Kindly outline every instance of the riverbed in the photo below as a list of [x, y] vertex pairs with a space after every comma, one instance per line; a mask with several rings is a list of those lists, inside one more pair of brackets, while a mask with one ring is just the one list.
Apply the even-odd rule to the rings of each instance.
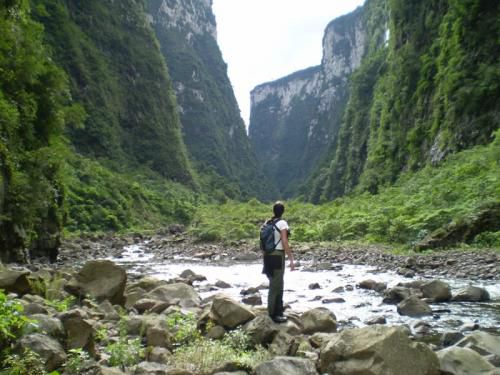
[[[292, 311], [299, 313], [315, 307], [325, 307], [333, 311], [342, 326], [363, 327], [373, 318], [384, 317], [389, 325], [406, 324], [411, 326], [420, 321], [426, 322], [431, 332], [442, 332], [474, 326], [496, 331], [500, 325], [500, 284], [497, 280], [441, 279], [451, 285], [453, 295], [464, 286], [471, 285], [485, 288], [490, 293], [491, 301], [482, 303], [454, 302], [431, 304], [432, 310], [437, 311], [433, 315], [415, 319], [397, 314], [396, 305], [382, 304], [382, 294], [356, 287], [362, 281], [368, 279], [386, 283], [389, 288], [403, 282], [425, 279], [425, 277], [406, 278], [395, 272], [389, 271], [381, 271], [375, 267], [363, 265], [337, 264], [332, 265], [335, 270], [311, 271], [311, 262], [303, 262], [296, 272], [285, 272], [285, 290], [284, 301]], [[259, 287], [264, 306], [267, 298], [267, 289], [263, 288], [267, 281], [266, 277], [261, 273], [262, 265], [257, 261], [216, 263], [193, 258], [178, 257], [160, 262], [148, 250], [144, 243], [124, 247], [121, 255], [109, 259], [126, 267], [132, 276], [152, 276], [165, 280], [176, 278], [184, 271], [188, 269], [197, 274], [204, 276], [206, 280], [193, 283], [201, 297], [206, 298], [214, 294], [223, 292], [240, 301], [243, 297], [241, 291]], [[231, 286], [227, 288], [215, 288], [216, 281], [223, 281]]]

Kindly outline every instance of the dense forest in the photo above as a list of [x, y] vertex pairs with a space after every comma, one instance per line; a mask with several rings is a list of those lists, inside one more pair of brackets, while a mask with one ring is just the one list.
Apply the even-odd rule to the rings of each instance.
[[[290, 119], [282, 118], [277, 131], [272, 131], [268, 109], [280, 107], [278, 96], [265, 99], [253, 113], [248, 138], [214, 34], [216, 25], [209, 2], [142, 0], [111, 1], [11, 0], [0, 2], [0, 234], [0, 258], [4, 261], [24, 261], [31, 255], [56, 256], [62, 235], [73, 236], [89, 232], [118, 232], [157, 229], [172, 223], [185, 224], [192, 235], [204, 241], [255, 237], [260, 215], [267, 216], [265, 203], [282, 197], [291, 198], [291, 215], [296, 221], [295, 239], [302, 241], [360, 240], [413, 246], [435, 232], [468, 222], [474, 229], [450, 242], [469, 242], [481, 246], [499, 246], [499, 156], [500, 32], [500, 3], [486, 0], [442, 0], [431, 2], [392, 0], [368, 0], [363, 8], [328, 25], [324, 42], [325, 56], [322, 65], [289, 76], [277, 85], [317, 78], [314, 95], [294, 97], [289, 109]], [[354, 56], [340, 73], [329, 70], [341, 57]], [[329, 30], [345, 36], [342, 43], [328, 37]], [[260, 152], [267, 147], [273, 154]], [[354, 42], [345, 42], [354, 34]]]

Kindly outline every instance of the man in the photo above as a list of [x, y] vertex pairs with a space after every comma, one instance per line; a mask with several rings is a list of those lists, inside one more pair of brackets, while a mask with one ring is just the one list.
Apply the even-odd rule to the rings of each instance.
[[288, 242], [289, 232], [289, 228], [288, 224], [282, 217], [285, 210], [284, 204], [278, 201], [273, 206], [273, 211], [274, 215], [270, 220], [275, 225], [274, 234], [275, 250], [264, 255], [264, 265], [263, 272], [269, 279], [268, 305], [267, 305], [269, 316], [277, 323], [282, 323], [288, 320], [283, 314], [284, 310], [283, 305], [284, 277], [285, 265], [285, 254], [288, 256], [291, 271], [295, 270], [294, 260], [293, 255]]

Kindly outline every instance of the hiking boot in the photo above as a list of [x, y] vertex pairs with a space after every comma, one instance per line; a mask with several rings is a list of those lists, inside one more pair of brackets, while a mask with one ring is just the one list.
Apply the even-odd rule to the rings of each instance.
[[283, 323], [287, 322], [288, 318], [282, 315], [278, 315], [280, 316], [276, 316], [272, 317], [272, 320], [276, 323]]

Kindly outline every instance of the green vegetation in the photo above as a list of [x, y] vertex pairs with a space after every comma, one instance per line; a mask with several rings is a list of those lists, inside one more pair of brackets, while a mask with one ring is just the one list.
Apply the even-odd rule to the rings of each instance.
[[80, 374], [86, 361], [90, 359], [90, 355], [85, 351], [81, 348], [76, 349], [70, 349], [68, 352], [68, 357], [66, 362], [64, 365], [65, 372], [72, 374]]
[[4, 292], [0, 288], [0, 347], [7, 347], [7, 345], [19, 336], [26, 325], [33, 322], [29, 319], [22, 314], [23, 308], [20, 302], [6, 296]]
[[[390, 40], [385, 50], [370, 51], [357, 72], [353, 74], [351, 81], [351, 93], [336, 146], [331, 155], [331, 162], [316, 173], [313, 189], [304, 188], [303, 192], [312, 202], [325, 202], [359, 188], [374, 193], [381, 187], [394, 182], [404, 171], [414, 171], [443, 161], [446, 155], [477, 145], [491, 142], [493, 133], [499, 126], [500, 63], [496, 56], [500, 53], [500, 46], [495, 38], [485, 37], [500, 33], [499, 19], [500, 4], [486, 0], [443, 0], [431, 2], [410, 2], [402, 0], [388, 0], [387, 4], [390, 15]], [[384, 28], [382, 24], [375, 24], [375, 29]], [[373, 7], [377, 0], [366, 3]]]
[[[0, 371], [0, 375], [46, 375], [47, 373], [44, 367], [44, 363], [41, 357], [36, 353], [28, 349], [24, 349], [24, 352], [21, 354], [12, 354], [7, 356], [3, 362], [4, 369]], [[48, 375], [53, 375], [58, 374], [56, 371]]]
[[240, 330], [232, 331], [228, 333], [220, 340], [213, 340], [203, 336], [197, 327], [196, 317], [192, 314], [186, 315], [179, 313], [173, 313], [168, 316], [167, 320], [167, 324], [170, 329], [174, 330], [174, 342], [175, 348], [169, 362], [177, 367], [198, 373], [207, 374], [219, 367], [224, 363], [230, 362], [237, 363], [241, 368], [250, 370], [255, 367], [260, 363], [270, 358], [270, 354], [263, 348], [259, 346], [254, 349], [247, 334]]
[[[440, 167], [428, 166], [416, 173], [409, 172], [402, 175], [394, 185], [380, 188], [377, 194], [359, 191], [325, 204], [316, 205], [294, 201], [287, 202], [286, 217], [292, 225], [291, 241], [322, 241], [355, 240], [411, 246], [427, 234], [453, 221], [461, 220], [474, 214], [488, 203], [498, 202], [500, 195], [500, 178], [498, 173], [500, 156], [500, 135], [497, 131], [497, 138], [489, 146], [480, 146], [451, 155], [447, 159]], [[211, 205], [203, 206], [196, 215], [190, 231], [201, 240], [225, 240], [252, 239], [257, 241], [258, 228], [266, 217], [271, 215], [271, 205], [252, 200], [246, 203], [229, 202], [223, 205]], [[500, 247], [498, 232], [480, 234], [475, 240], [475, 245], [482, 246]]]
[[144, 169], [135, 173], [117, 173], [97, 162], [87, 158], [76, 157], [71, 160], [67, 169], [68, 195], [67, 199], [68, 211], [66, 229], [73, 234], [80, 232], [124, 231], [154, 229], [164, 226], [170, 223], [189, 223], [194, 214], [198, 198], [196, 193], [181, 184], [166, 180], [156, 173]]

